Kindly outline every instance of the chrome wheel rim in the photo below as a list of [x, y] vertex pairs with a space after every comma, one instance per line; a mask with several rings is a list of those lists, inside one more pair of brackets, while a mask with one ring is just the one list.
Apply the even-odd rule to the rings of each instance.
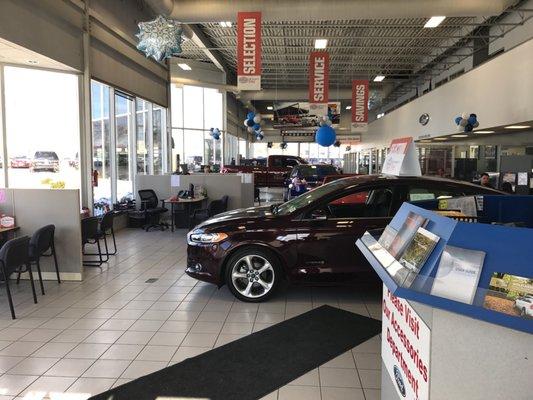
[[234, 288], [242, 295], [248, 298], [257, 298], [266, 295], [272, 288], [274, 283], [275, 277], [274, 269], [267, 259], [258, 255], [246, 255], [238, 260], [232, 267], [231, 277]]

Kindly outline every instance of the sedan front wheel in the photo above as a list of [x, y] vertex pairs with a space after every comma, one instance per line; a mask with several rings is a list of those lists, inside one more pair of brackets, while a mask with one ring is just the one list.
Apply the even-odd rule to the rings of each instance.
[[277, 257], [270, 252], [259, 248], [249, 248], [238, 252], [233, 255], [228, 262], [226, 270], [226, 282], [230, 290], [236, 297], [242, 301], [251, 302], [262, 302], [269, 298], [274, 292], [277, 287], [281, 277]]

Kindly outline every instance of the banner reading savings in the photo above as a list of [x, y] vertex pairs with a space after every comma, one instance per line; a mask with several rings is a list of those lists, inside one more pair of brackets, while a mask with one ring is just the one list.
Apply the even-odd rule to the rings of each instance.
[[238, 26], [237, 33], [237, 82], [238, 90], [261, 90], [261, 12], [238, 12], [237, 19]]
[[429, 400], [430, 354], [430, 330], [408, 302], [393, 295], [387, 287], [383, 284], [382, 323], [382, 341], [381, 352], [383, 362], [400, 397], [409, 400]]
[[352, 115], [351, 132], [365, 132], [368, 127], [368, 110], [369, 88], [369, 84], [368, 80], [354, 80], [352, 83]]
[[316, 115], [320, 117], [328, 115], [329, 83], [329, 54], [326, 52], [311, 52], [310, 56], [309, 77], [309, 101], [310, 105], [309, 110], [309, 114]]

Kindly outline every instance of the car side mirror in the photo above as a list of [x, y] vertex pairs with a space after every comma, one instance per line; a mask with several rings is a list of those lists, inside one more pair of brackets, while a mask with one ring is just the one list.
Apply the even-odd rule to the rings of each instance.
[[311, 212], [311, 218], [316, 221], [322, 221], [327, 220], [327, 216], [326, 212], [322, 209], [316, 209]]

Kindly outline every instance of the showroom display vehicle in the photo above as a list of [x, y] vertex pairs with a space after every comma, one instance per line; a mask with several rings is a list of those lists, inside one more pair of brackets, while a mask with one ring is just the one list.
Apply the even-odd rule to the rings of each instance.
[[375, 279], [375, 275], [362, 254], [354, 249], [355, 240], [362, 236], [366, 230], [384, 228], [404, 202], [422, 199], [455, 197], [480, 194], [501, 194], [501, 192], [475, 185], [441, 178], [425, 177], [403, 177], [376, 175], [367, 175], [342, 179], [319, 187], [286, 203], [231, 211], [216, 216], [194, 228], [188, 235], [188, 257], [186, 273], [194, 278], [221, 286], [226, 284], [236, 297], [245, 301], [263, 301], [272, 295], [282, 279], [292, 283], [313, 284], [352, 284]]

